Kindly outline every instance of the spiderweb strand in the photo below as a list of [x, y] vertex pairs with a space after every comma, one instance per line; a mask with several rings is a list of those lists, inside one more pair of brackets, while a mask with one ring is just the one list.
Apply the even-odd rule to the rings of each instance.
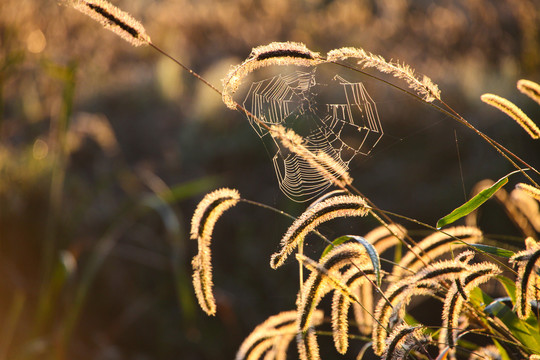
[[[358, 154], [367, 155], [382, 137], [383, 131], [375, 103], [370, 96], [362, 83], [352, 83], [339, 76], [333, 78], [343, 101], [339, 103], [331, 103], [321, 104], [317, 97], [317, 87], [321, 86], [316, 79], [316, 67], [308, 71], [297, 71], [287, 74], [281, 74], [252, 83], [242, 105], [254, 116], [248, 116], [248, 120], [256, 133], [273, 149], [273, 163], [280, 188], [287, 197], [299, 202], [311, 200], [336, 182], [332, 179], [342, 178], [342, 187], [353, 182], [348, 175], [349, 163]], [[302, 140], [302, 150], [312, 155], [306, 156], [300, 151], [295, 151], [284, 145], [282, 134], [268, 130], [273, 126], [279, 126], [294, 131]]]

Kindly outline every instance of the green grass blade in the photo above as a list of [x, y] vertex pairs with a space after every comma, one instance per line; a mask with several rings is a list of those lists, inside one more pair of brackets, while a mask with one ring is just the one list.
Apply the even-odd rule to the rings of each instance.
[[479, 250], [483, 253], [486, 253], [501, 257], [508, 258], [509, 258], [515, 254], [513, 251], [493, 246], [482, 244], [469, 244], [469, 246]]
[[503, 186], [508, 182], [508, 177], [513, 174], [521, 170], [517, 170], [508, 174], [499, 180], [489, 188], [483, 190], [466, 203], [455, 209], [449, 214], [438, 220], [436, 225], [437, 229], [439, 229], [446, 225], [450, 224], [467, 215], [476, 209], [489, 199]]
[[501, 360], [511, 360], [505, 348], [502, 346], [500, 342], [495, 339], [493, 339], [493, 341], [499, 352], [501, 356]]
[[502, 284], [506, 291], [513, 304], [515, 304], [516, 300], [516, 293], [515, 282], [507, 277], [503, 276], [504, 275], [500, 275], [496, 277], [498, 281]]
[[346, 242], [347, 241], [352, 240], [347, 236], [343, 236], [336, 239], [330, 244], [326, 247], [321, 255], [321, 258], [327, 255], [333, 248], [342, 244]]
[[[504, 276], [500, 275], [498, 277], [497, 275], [497, 280], [502, 284], [506, 291], [509, 297], [513, 304], [517, 303], [516, 302], [516, 285], [514, 281]], [[534, 328], [538, 329], [539, 325], [538, 321], [536, 317], [532, 312], [529, 317], [524, 321]]]
[[527, 322], [519, 319], [515, 313], [499, 299], [497, 299], [492, 302], [484, 309], [485, 313], [496, 317], [500, 319], [512, 334], [517, 339], [522, 343], [525, 348], [538, 352], [540, 351], [540, 334], [537, 328], [533, 327]]
[[[540, 334], [537, 328], [526, 321], [520, 320], [514, 312], [507, 306], [503, 303], [503, 299], [493, 299], [479, 288], [475, 288], [470, 293], [469, 302], [475, 307], [481, 309], [488, 315], [498, 318], [521, 344], [523, 348], [524, 348], [537, 354], [540, 350]], [[503, 280], [503, 285], [508, 285], [508, 281], [505, 281], [503, 277], [497, 276], [499, 280]]]

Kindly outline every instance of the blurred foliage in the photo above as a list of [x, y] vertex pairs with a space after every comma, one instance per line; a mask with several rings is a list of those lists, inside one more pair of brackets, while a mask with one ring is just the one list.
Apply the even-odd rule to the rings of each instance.
[[[218, 317], [207, 319], [195, 305], [190, 283], [190, 258], [195, 251], [187, 236], [190, 215], [204, 192], [223, 185], [238, 188], [243, 196], [297, 214], [304, 205], [291, 203], [278, 190], [268, 154], [241, 115], [225, 109], [219, 97], [149, 48], [134, 49], [84, 16], [55, 2], [35, 0], [2, 0], [0, 6], [0, 320], [0, 359], [203, 359], [230, 358], [251, 328], [269, 315], [292, 307], [290, 300], [298, 282], [284, 270], [273, 272], [265, 265], [289, 221], [264, 210], [242, 207], [223, 218], [215, 235]], [[514, 91], [517, 78], [540, 79], [540, 3], [536, 0], [475, 1], [372, 0], [122, 0], [114, 3], [142, 21], [154, 42], [216, 83], [255, 46], [275, 41], [299, 41], [322, 53], [341, 46], [355, 46], [408, 63], [440, 84], [444, 98], [476, 125], [534, 163], [540, 153], [514, 123], [480, 103], [479, 94], [490, 91], [508, 97], [537, 120], [538, 109]], [[352, 165], [357, 186], [380, 207], [432, 222], [462, 201], [461, 179], [467, 191], [483, 177], [499, 178], [508, 166], [481, 141], [438, 113], [368, 79], [369, 84], [388, 136], [378, 151]], [[463, 178], [457, 165], [456, 136], [463, 169]], [[354, 224], [364, 232], [373, 224]]]

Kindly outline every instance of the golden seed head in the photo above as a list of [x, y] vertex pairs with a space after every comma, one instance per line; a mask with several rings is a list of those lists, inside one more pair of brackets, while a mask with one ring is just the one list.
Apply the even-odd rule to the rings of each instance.
[[129, 14], [108, 2], [104, 0], [64, 0], [66, 4], [87, 15], [93, 19], [99, 22], [106, 28], [112, 31], [128, 42], [135, 46], [147, 45], [151, 43], [150, 39], [141, 23], [139, 22]]
[[540, 130], [537, 126], [520, 108], [510, 101], [504, 98], [497, 95], [488, 93], [481, 95], [481, 100], [486, 103], [498, 109], [506, 114], [516, 121], [533, 139], [540, 139]]

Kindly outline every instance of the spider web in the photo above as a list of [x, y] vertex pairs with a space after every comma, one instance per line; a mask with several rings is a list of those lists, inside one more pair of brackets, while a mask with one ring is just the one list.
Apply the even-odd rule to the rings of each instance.
[[[297, 71], [287, 74], [280, 74], [251, 84], [243, 104], [251, 113], [268, 126], [280, 125], [293, 130], [304, 139], [306, 148], [315, 154], [323, 152], [344, 169], [348, 169], [351, 161], [357, 154], [368, 155], [382, 136], [383, 132], [375, 103], [369, 95], [361, 82], [352, 83], [337, 75], [327, 84], [321, 84], [316, 81], [316, 68], [309, 72]], [[247, 118], [255, 131], [273, 151], [273, 162], [280, 189], [292, 200], [302, 202], [312, 199], [331, 186], [331, 182], [303, 158], [285, 148], [278, 139], [273, 138], [266, 129], [250, 117]], [[319, 95], [320, 91], [327, 89], [332, 84], [333, 96], [338, 96], [335, 102], [328, 103]], [[333, 175], [338, 177], [342, 175], [334, 171]]]

